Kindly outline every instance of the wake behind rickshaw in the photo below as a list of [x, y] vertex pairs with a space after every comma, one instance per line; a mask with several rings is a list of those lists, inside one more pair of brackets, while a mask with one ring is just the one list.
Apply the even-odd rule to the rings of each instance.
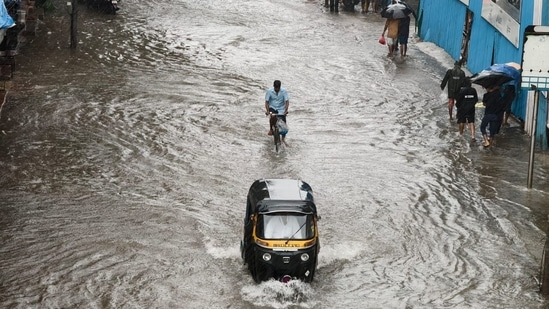
[[292, 279], [297, 279], [307, 282], [311, 282], [315, 275], [320, 247], [317, 224], [319, 218], [313, 196], [312, 188], [305, 182], [299, 180], [285, 179], [261, 179], [254, 182], [249, 189], [244, 224], [244, 236], [241, 242], [241, 255], [253, 278], [258, 283], [273, 278], [286, 282]]

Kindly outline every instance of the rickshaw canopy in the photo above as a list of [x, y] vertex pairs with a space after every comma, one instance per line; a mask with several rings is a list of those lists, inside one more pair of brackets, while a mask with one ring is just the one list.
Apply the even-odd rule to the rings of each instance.
[[309, 184], [300, 180], [288, 179], [261, 179], [255, 181], [250, 188], [248, 197], [254, 206], [253, 212], [256, 213], [291, 211], [316, 214], [317, 210], [314, 201], [312, 189]]

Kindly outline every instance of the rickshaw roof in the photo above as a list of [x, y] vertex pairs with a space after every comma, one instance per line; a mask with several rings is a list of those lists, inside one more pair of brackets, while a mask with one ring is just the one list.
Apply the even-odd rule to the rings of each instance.
[[261, 179], [254, 182], [251, 187], [249, 194], [253, 195], [256, 205], [255, 211], [263, 212], [268, 211], [292, 211], [311, 212], [316, 213], [316, 208], [314, 201], [312, 189], [309, 184], [301, 180], [287, 179]]

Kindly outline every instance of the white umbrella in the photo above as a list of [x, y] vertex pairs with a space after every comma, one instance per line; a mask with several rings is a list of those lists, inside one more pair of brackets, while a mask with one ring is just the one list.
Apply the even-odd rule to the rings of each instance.
[[412, 13], [409, 8], [405, 5], [401, 3], [395, 3], [397, 4], [393, 4], [389, 5], [381, 11], [381, 16], [385, 18], [395, 19], [399, 19], [407, 17], [408, 15]]

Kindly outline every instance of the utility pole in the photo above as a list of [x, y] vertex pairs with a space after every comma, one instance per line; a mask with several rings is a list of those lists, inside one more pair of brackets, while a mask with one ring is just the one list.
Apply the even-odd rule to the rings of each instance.
[[67, 6], [71, 6], [71, 10], [70, 17], [71, 15], [70, 32], [70, 47], [71, 49], [75, 49], [77, 45], [77, 19], [78, 15], [77, 2], [76, 0], [71, 0], [71, 2], [67, 2]]
[[528, 167], [527, 186], [528, 190], [532, 188], [533, 176], [534, 162], [535, 144], [535, 140], [537, 121], [537, 116], [539, 107], [539, 91], [535, 85], [531, 85], [531, 90], [535, 90], [534, 97], [534, 103], [533, 112], [531, 124], [531, 131], [530, 154]]

